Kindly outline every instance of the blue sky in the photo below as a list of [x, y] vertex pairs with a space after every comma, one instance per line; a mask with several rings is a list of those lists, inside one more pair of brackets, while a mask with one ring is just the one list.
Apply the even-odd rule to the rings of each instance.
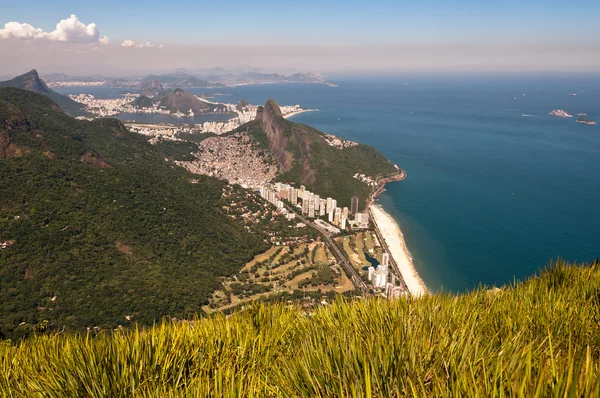
[[507, 72], [561, 71], [596, 72], [600, 70], [600, 1], [477, 0], [313, 1], [234, 0], [222, 1], [146, 0], [142, 1], [0, 0], [0, 74], [33, 67], [56, 71], [69, 69], [102, 72], [102, 67], [121, 73], [134, 70], [157, 71], [178, 68], [204, 68], [220, 66], [252, 65], [265, 70], [289, 70], [342, 73], [420, 71]]
[[388, 43], [435, 43], [512, 42], [516, 40], [550, 43], [556, 41], [592, 41], [600, 37], [600, 1], [490, 1], [486, 0], [416, 1], [274, 1], [251, 0], [247, 1], [186, 1], [182, 0], [106, 1], [2, 1], [0, 3], [0, 24], [10, 21], [25, 22], [45, 30], [50, 29], [60, 20], [74, 13], [83, 21], [96, 23], [101, 33], [118, 40], [158, 41], [180, 44], [192, 44], [207, 42], [227, 44], [261, 42], [267, 44], [293, 43], [310, 45], [318, 44], [369, 43], [374, 41]]

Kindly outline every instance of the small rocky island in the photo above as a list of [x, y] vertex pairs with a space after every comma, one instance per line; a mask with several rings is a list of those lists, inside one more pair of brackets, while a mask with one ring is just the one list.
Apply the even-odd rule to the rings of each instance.
[[578, 123], [588, 125], [594, 125], [598, 124], [593, 120], [586, 116], [582, 116], [576, 119], [577, 124]]
[[558, 117], [567, 118], [571, 118], [572, 116], [572, 115], [565, 111], [561, 109], [555, 109], [550, 112], [549, 115]]

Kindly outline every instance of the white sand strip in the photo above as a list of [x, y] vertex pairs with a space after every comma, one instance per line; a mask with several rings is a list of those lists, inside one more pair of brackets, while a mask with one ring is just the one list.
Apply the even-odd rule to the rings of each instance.
[[375, 205], [370, 207], [374, 220], [378, 227], [390, 251], [390, 254], [396, 263], [401, 274], [411, 294], [416, 297], [424, 294], [428, 294], [428, 290], [425, 284], [418, 274], [413, 264], [408, 251], [401, 231], [395, 220], [389, 215], [378, 205]]
[[289, 113], [283, 115], [283, 118], [288, 119], [294, 116], [307, 112], [311, 112], [318, 111], [318, 109], [305, 109], [298, 111]]

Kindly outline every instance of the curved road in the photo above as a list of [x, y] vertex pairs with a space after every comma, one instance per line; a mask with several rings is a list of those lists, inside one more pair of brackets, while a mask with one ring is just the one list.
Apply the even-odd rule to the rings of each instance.
[[332, 253], [336, 258], [348, 276], [352, 281], [354, 285], [360, 289], [364, 297], [371, 296], [370, 290], [365, 282], [360, 277], [358, 273], [330, 237], [329, 232], [320, 227], [316, 224], [308, 220], [301, 215], [295, 212], [292, 208], [285, 204], [286, 209], [296, 215], [304, 223], [320, 232], [323, 236], [327, 245]]

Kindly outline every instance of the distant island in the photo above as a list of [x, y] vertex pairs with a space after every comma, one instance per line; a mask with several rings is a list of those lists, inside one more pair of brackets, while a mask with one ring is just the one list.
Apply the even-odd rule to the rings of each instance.
[[565, 118], [569, 118], [573, 117], [572, 115], [565, 111], [561, 109], [555, 109], [550, 112], [549, 115], [557, 117]]
[[582, 116], [576, 119], [577, 124], [578, 123], [586, 125], [595, 125], [598, 123], [586, 116]]
[[[576, 122], [581, 124], [588, 125], [596, 125], [597, 123], [593, 120], [588, 117], [586, 113], [578, 113], [577, 116], [579, 116], [576, 120]], [[571, 118], [574, 116], [573, 115], [561, 109], [555, 109], [550, 112], [549, 115], [562, 118]]]

